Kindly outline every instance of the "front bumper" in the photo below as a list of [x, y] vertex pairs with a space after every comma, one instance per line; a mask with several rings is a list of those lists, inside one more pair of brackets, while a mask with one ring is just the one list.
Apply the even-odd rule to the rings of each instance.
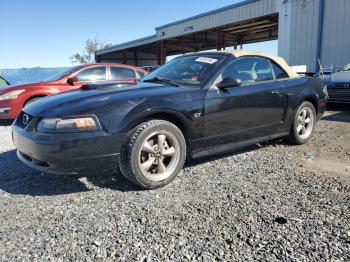
[[26, 127], [22, 127], [15, 122], [12, 127], [12, 133], [13, 141], [17, 149], [17, 154], [20, 160], [27, 165], [38, 170], [50, 173], [61, 174], [80, 174], [100, 171], [115, 171], [120, 163], [120, 150], [126, 134], [109, 134], [103, 131], [60, 134], [51, 134], [38, 132], [34, 129], [38, 120], [34, 118]]
[[321, 119], [325, 112], [327, 108], [327, 99], [320, 99], [318, 103], [317, 116], [317, 121]]
[[22, 108], [18, 105], [18, 101], [14, 100], [6, 100], [0, 101], [0, 119], [14, 119], [17, 117], [20, 112]]

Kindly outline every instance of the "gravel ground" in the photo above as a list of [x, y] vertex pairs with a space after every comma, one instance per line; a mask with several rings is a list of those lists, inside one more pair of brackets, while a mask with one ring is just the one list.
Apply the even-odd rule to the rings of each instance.
[[[179, 177], [167, 187], [151, 191], [142, 191], [129, 184], [120, 174], [110, 176], [101, 174], [87, 177], [65, 176], [41, 174], [22, 165], [16, 158], [10, 135], [10, 126], [0, 126], [0, 259], [4, 261], [24, 260], [57, 261], [77, 260], [86, 261], [141, 261], [194, 260], [211, 261], [216, 260], [233, 261], [259, 260], [276, 261], [350, 261], [350, 169], [347, 165], [350, 153], [350, 141], [342, 134], [350, 133], [350, 112], [334, 112], [319, 123], [316, 135], [308, 145], [294, 147], [279, 141], [258, 145], [244, 151], [199, 160], [188, 165]], [[330, 163], [336, 158], [339, 164], [334, 173], [321, 164], [327, 159], [327, 152], [332, 152]], [[346, 118], [339, 118], [339, 113]]]

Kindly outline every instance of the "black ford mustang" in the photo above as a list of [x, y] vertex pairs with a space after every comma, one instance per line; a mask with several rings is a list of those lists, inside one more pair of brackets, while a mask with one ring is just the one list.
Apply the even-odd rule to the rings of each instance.
[[119, 167], [123, 174], [131, 181], [142, 187], [150, 189], [164, 186], [174, 179], [181, 170], [187, 157], [197, 157], [232, 149], [279, 137], [285, 137], [296, 144], [303, 144], [309, 139], [315, 128], [316, 122], [326, 109], [326, 93], [319, 79], [295, 75], [283, 59], [258, 52], [233, 51], [235, 52], [210, 52], [185, 55], [175, 59], [145, 77], [140, 83], [132, 85], [110, 84], [85, 86], [78, 90], [47, 97], [28, 105], [13, 124], [13, 139], [18, 151], [18, 157], [29, 166], [46, 172], [68, 174], [83, 173], [92, 168], [108, 170]]

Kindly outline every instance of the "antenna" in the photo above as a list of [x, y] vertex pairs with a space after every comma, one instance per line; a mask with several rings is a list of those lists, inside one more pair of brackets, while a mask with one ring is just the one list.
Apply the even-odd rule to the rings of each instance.
[[319, 72], [323, 79], [324, 77], [324, 70], [322, 65], [320, 59], [318, 59], [319, 69], [320, 67], [320, 72]]

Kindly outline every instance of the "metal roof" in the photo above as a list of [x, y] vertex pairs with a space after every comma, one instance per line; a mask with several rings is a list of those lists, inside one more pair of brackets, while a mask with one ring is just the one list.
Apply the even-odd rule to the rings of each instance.
[[[131, 48], [137, 46], [148, 44], [152, 43], [157, 41], [157, 34], [138, 39], [127, 42], [102, 49], [96, 51], [95, 55], [102, 55], [108, 53], [114, 52], [125, 49]], [[203, 17], [213, 14], [219, 13], [230, 9], [242, 6], [256, 2], [260, 1], [262, 0], [245, 0], [228, 6], [227, 6], [204, 13], [184, 19], [171, 23], [155, 28], [155, 30], [157, 30], [171, 26], [179, 24], [184, 22]]]
[[194, 19], [201, 18], [210, 15], [222, 12], [227, 10], [245, 5], [259, 1], [261, 0], [244, 0], [244, 1], [234, 4], [217, 9], [207, 12], [194, 16], [180, 20], [170, 23], [154, 28], [157, 30], [165, 28], [171, 26], [179, 24], [185, 22], [190, 21]]
[[148, 44], [158, 41], [156, 39], [156, 35], [152, 35], [150, 36], [149, 36], [141, 38], [127, 42], [117, 45], [112, 46], [107, 48], [101, 49], [96, 51], [96, 55], [101, 55], [107, 53], [109, 53], [124, 49], [130, 48], [141, 45]]

